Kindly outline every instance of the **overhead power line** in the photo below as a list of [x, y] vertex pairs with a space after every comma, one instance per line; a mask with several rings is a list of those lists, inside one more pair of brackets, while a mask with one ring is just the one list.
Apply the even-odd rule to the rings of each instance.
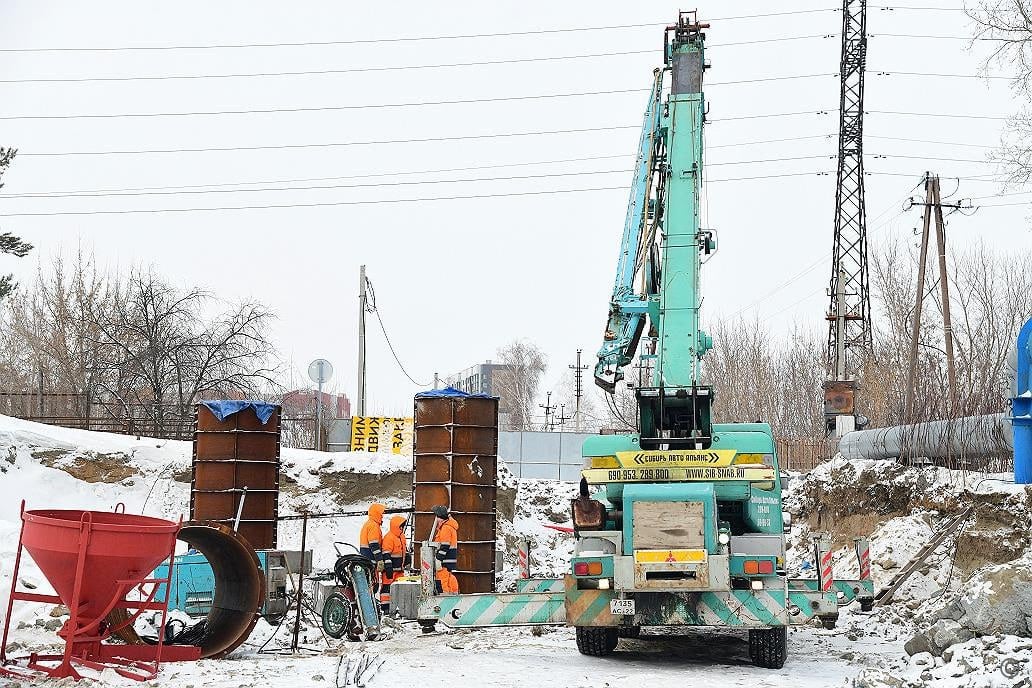
[[459, 167], [377, 172], [373, 171], [344, 175], [302, 178], [284, 178], [216, 183], [183, 185], [146, 187], [85, 189], [0, 195], [0, 201], [4, 198], [33, 197], [45, 197], [53, 195], [71, 195], [128, 191], [159, 191], [185, 189], [198, 189], [267, 184], [320, 182], [387, 176], [391, 177], [421, 174], [434, 174], [452, 172], [544, 165], [629, 158], [625, 153], [618, 155], [605, 155], [549, 160], [528, 161], [491, 165], [482, 165]]
[[574, 172], [560, 172], [540, 174], [500, 176], [492, 177], [471, 177], [455, 179], [398, 181], [348, 184], [326, 184], [302, 186], [242, 188], [228, 189], [224, 188], [208, 189], [178, 189], [154, 191], [127, 189], [95, 192], [85, 191], [68, 193], [10, 194], [0, 195], [0, 200], [23, 198], [75, 198], [120, 197], [211, 194], [242, 193], [261, 193], [287, 191], [384, 188], [401, 186], [488, 182], [571, 177], [587, 175], [630, 173], [632, 169], [618, 169], [614, 170], [594, 170]]
[[136, 118], [265, 114], [355, 110], [472, 104], [481, 103], [524, 101], [559, 98], [566, 98], [635, 93], [644, 93], [649, 89], [634, 88], [564, 93], [542, 94], [430, 101], [415, 101], [391, 103], [370, 103], [350, 105], [244, 109], [235, 110], [162, 112], [124, 113], [86, 113], [55, 115], [8, 115], [0, 116], [0, 120], [46, 120]]
[[640, 125], [615, 126], [517, 132], [511, 132], [402, 139], [385, 139], [361, 141], [329, 142], [294, 144], [184, 148], [128, 150], [38, 152], [27, 151], [18, 153], [18, 158], [31, 157], [77, 156], [159, 154], [241, 151], [303, 149], [375, 145], [384, 145], [437, 142], [564, 134], [635, 129], [640, 129]]
[[630, 187], [624, 186], [595, 187], [575, 189], [551, 190], [448, 196], [370, 200], [334, 201], [298, 203], [182, 208], [154, 208], [72, 211], [54, 211], [2, 213], [0, 217], [84, 216], [198, 212], [242, 210], [255, 210], [322, 207], [396, 204], [446, 201], [535, 196], [618, 190], [625, 191]]
[[[0, 195], [0, 201], [18, 199], [32, 199], [120, 197], [182, 195], [194, 195], [216, 193], [246, 193], [392, 187], [400, 186], [525, 180], [530, 179], [558, 178], [605, 174], [626, 174], [634, 171], [630, 169], [586, 170], [489, 177], [471, 177], [455, 179], [438, 179], [347, 184], [321, 184], [305, 186], [230, 188], [225, 187], [261, 184], [297, 184], [318, 181], [332, 181], [376, 177], [391, 177], [415, 174], [433, 174], [451, 171], [464, 171], [539, 164], [551, 164], [557, 162], [587, 161], [617, 158], [628, 159], [627, 155], [613, 155], [534, 163], [519, 163], [512, 165], [494, 165], [421, 171], [382, 172], [359, 174], [343, 177], [274, 180], [263, 182], [241, 182], [225, 184], [71, 190], [67, 191], [33, 192]], [[710, 162], [707, 166], [766, 164], [778, 162], [827, 158], [834, 157], [830, 155], [812, 155], [750, 160]], [[800, 172], [788, 174], [762, 175], [763, 178], [790, 176], [800, 176]], [[756, 179], [761, 177], [741, 177], [736, 180]], [[709, 181], [732, 181], [730, 178]]]
[[[267, 114], [334, 111], [476, 104], [611, 95], [647, 92], [648, 89], [633, 88], [561, 93], [429, 101], [414, 101], [390, 103], [369, 103], [350, 105], [262, 108], [231, 110], [119, 113], [81, 113], [56, 115], [36, 114], [14, 115], [0, 115], [0, 120], [53, 120], [86, 119], [138, 118]], [[790, 75], [711, 83], [710, 86], [722, 86], [834, 76], [831, 72], [819, 74]]]
[[869, 5], [869, 8], [888, 11], [900, 10], [905, 11], [946, 11], [944, 12], [957, 11], [964, 12], [966, 8], [934, 6], [916, 6], [894, 5]]
[[965, 119], [1007, 120], [1011, 118], [1006, 116], [990, 115], [953, 114], [945, 113], [930, 113], [897, 111], [883, 111], [869, 110], [864, 114], [903, 116], [924, 117], [956, 118]]
[[[612, 186], [554, 190], [541, 190], [517, 192], [392, 199], [318, 202], [202, 207], [172, 208], [151, 208], [104, 210], [56, 211], [0, 213], [0, 218], [5, 217], [87, 216], [96, 215], [117, 215], [252, 210], [301, 208], [430, 202], [495, 198], [506, 198], [604, 191], [628, 191], [628, 186]], [[747, 177], [714, 179], [709, 182], [733, 182], [751, 180], [771, 180], [769, 179], [830, 174], [826, 171], [816, 171], [779, 174], [770, 174]]]
[[[169, 51], [182, 50], [237, 49], [328, 46], [374, 44], [403, 42], [453, 40], [569, 33], [578, 32], [601, 31], [666, 26], [670, 21], [579, 27], [571, 27], [488, 33], [371, 38], [343, 40], [259, 43], [215, 44], [148, 45], [92, 47], [88, 46], [68, 47], [40, 47], [0, 48], [0, 53], [75, 52]], [[730, 21], [756, 19], [840, 11], [835, 7], [710, 18], [706, 21]]]
[[952, 40], [975, 41], [990, 41], [999, 42], [1008, 40], [1003, 38], [985, 37], [961, 36], [922, 34], [876, 33], [878, 34], [868, 34], [868, 38], [877, 38], [884, 37], [913, 39], [911, 38], [924, 39]]
[[[36, 77], [0, 79], [0, 84], [120, 82], [260, 78], [336, 75], [418, 70], [492, 66], [616, 57], [658, 53], [654, 47], [649, 49], [602, 52], [572, 55], [548, 56], [462, 62], [382, 66], [370, 66], [333, 69], [251, 72], [184, 74], [166, 74], [119, 76], [47, 77]], [[731, 82], [710, 82], [710, 86], [826, 76], [824, 74], [806, 75], [764, 78]], [[811, 35], [740, 42], [736, 45], [823, 38], [831, 35]]]
[[874, 69], [870, 69], [865, 72], [875, 76], [902, 76], [928, 78], [965, 78], [972, 79], [1005, 80], [1012, 81], [1017, 77], [1001, 75], [956, 74], [958, 73], [936, 73], [916, 72]]
[[830, 109], [826, 110], [813, 110], [789, 112], [777, 113], [767, 113], [752, 115], [748, 115], [714, 118], [716, 119], [707, 118], [707, 123], [760, 119], [814, 115], [827, 115], [838, 110], [836, 109]]
[[873, 135], [865, 133], [865, 138], [870, 139], [895, 141], [917, 143], [963, 147], [968, 147], [984, 149], [988, 149], [997, 147], [996, 145], [974, 144], [964, 142], [946, 141], [940, 141], [924, 139], [918, 139], [903, 137], [894, 137]]
[[406, 378], [413, 384], [420, 387], [429, 387], [433, 382], [422, 383], [416, 380], [410, 375], [400, 360], [388, 335], [383, 322], [378, 308], [374, 307], [372, 310], [376, 314], [378, 322], [380, 326], [389, 349], [397, 365]]
[[[629, 125], [520, 132], [508, 132], [454, 136], [446, 136], [404, 139], [386, 139], [361, 141], [243, 146], [156, 149], [84, 151], [63, 151], [43, 152], [19, 151], [18, 158], [31, 157], [81, 156], [160, 154], [298, 149], [375, 145], [438, 142], [548, 135], [627, 130], [640, 130], [640, 124]], [[755, 145], [804, 140], [816, 138], [827, 138], [828, 134], [739, 142], [706, 147], [709, 149]]]

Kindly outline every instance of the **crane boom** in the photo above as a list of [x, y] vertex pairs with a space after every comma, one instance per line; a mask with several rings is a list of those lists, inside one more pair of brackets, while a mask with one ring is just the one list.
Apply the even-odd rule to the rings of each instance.
[[[648, 319], [652, 351], [652, 380], [637, 390], [643, 446], [654, 444], [704, 447], [709, 445], [712, 390], [700, 383], [699, 361], [713, 343], [699, 327], [700, 290], [699, 285], [700, 264], [716, 249], [713, 231], [700, 229], [700, 186], [703, 167], [703, 125], [706, 112], [702, 86], [705, 66], [703, 26], [691, 21], [682, 21], [670, 28], [664, 56], [667, 70], [656, 70], [646, 110], [606, 329], [596, 368], [596, 383], [611, 394], [624, 375], [622, 369], [634, 359]], [[663, 104], [663, 71], [671, 72], [669, 95]], [[634, 289], [638, 273], [644, 273], [638, 288]]]
[[643, 294], [635, 292], [634, 281], [642, 266], [642, 258], [650, 245], [646, 238], [655, 165], [655, 155], [659, 133], [663, 77], [663, 71], [656, 69], [654, 73], [654, 82], [646, 108], [621, 244], [614, 286], [603, 344], [598, 353], [598, 362], [595, 369], [596, 384], [610, 392], [624, 376], [622, 369], [632, 361], [646, 322], [647, 300]]

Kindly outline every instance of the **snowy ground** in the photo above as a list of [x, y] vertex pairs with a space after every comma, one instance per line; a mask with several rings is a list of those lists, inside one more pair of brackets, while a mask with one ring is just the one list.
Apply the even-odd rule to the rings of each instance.
[[[401, 624], [388, 639], [365, 644], [326, 642], [311, 624], [302, 629], [302, 644], [317, 651], [298, 656], [256, 652], [274, 630], [262, 620], [247, 644], [228, 659], [165, 665], [155, 685], [189, 688], [229, 686], [291, 688], [295, 686], [396, 685], [496, 687], [505, 686], [636, 686], [656, 682], [716, 686], [837, 686], [896, 687], [916, 685], [1015, 686], [1000, 671], [1000, 662], [1009, 654], [1021, 659], [1018, 667], [1026, 677], [1032, 651], [1013, 636], [997, 640], [975, 639], [946, 658], [906, 657], [901, 646], [913, 635], [912, 612], [898, 614], [947, 584], [946, 563], [918, 575], [901, 593], [901, 605], [868, 615], [846, 608], [835, 631], [811, 627], [791, 629], [788, 664], [780, 671], [757, 669], [750, 664], [744, 633], [687, 631], [681, 635], [622, 640], [615, 656], [603, 659], [580, 656], [571, 629], [551, 628], [441, 632], [423, 636], [413, 624]], [[109, 510], [122, 501], [127, 511], [174, 519], [187, 514], [191, 444], [46, 427], [0, 416], [0, 597], [7, 599], [18, 535], [20, 498], [31, 508], [82, 508]], [[363, 510], [374, 497], [389, 504], [403, 504], [407, 497], [396, 488], [407, 481], [409, 456], [324, 453], [284, 449], [281, 512]], [[573, 539], [548, 525], [568, 525], [568, 504], [576, 486], [553, 481], [519, 480], [503, 469], [499, 477], [500, 488], [518, 491], [511, 521], [499, 518], [500, 536], [510, 543], [522, 538], [531, 540], [534, 575], [560, 575], [567, 567]], [[876, 583], [886, 581], [930, 536], [934, 513], [916, 509], [910, 513], [892, 514], [878, 522], [871, 545]], [[47, 606], [19, 603], [13, 614], [12, 656], [53, 646], [60, 617], [52, 617]], [[334, 539], [355, 542], [363, 517], [312, 521], [307, 535], [317, 568], [332, 565]], [[952, 494], [973, 486], [949, 473], [924, 476], [926, 484], [913, 488]], [[22, 582], [46, 593], [47, 582], [31, 562], [23, 558]], [[837, 575], [853, 578], [856, 566], [848, 547], [841, 544], [836, 559]], [[299, 546], [299, 522], [288, 522], [279, 529], [281, 547]], [[806, 567], [808, 527], [801, 523], [792, 538], [800, 545], [795, 567]], [[282, 650], [287, 642], [287, 628], [280, 628], [266, 648]], [[104, 685], [137, 685], [108, 672], [96, 678]], [[499, 583], [504, 587], [513, 584], [515, 560], [511, 557]], [[813, 478], [799, 479], [790, 490], [789, 503], [808, 484]], [[353, 680], [354, 669], [365, 662], [370, 666], [362, 680]], [[340, 479], [332, 490], [325, 487], [334, 476]]]
[[[254, 646], [270, 629], [261, 625], [251, 643], [229, 659], [165, 665], [157, 685], [219, 688], [244, 687], [346, 686], [362, 684], [347, 681], [348, 668], [356, 666], [363, 654], [384, 662], [376, 671], [368, 671], [363, 678], [369, 687], [399, 685], [499, 687], [540, 686], [600, 688], [646, 685], [651, 682], [683, 682], [687, 675], [698, 686], [840, 686], [861, 669], [887, 667], [899, 648], [875, 638], [859, 636], [842, 630], [794, 629], [790, 635], [790, 659], [782, 671], [759, 669], [751, 665], [744, 635], [721, 632], [685, 631], [684, 635], [646, 636], [639, 640], [622, 640], [615, 655], [601, 659], [578, 655], [571, 628], [516, 629], [444, 632], [424, 636], [411, 624], [404, 624], [390, 640], [367, 643], [342, 643], [328, 647], [309, 629], [307, 647], [319, 647], [321, 652], [298, 655], [256, 654]], [[138, 684], [108, 672], [96, 677], [99, 684], [127, 687]], [[276, 638], [286, 640], [283, 631]]]

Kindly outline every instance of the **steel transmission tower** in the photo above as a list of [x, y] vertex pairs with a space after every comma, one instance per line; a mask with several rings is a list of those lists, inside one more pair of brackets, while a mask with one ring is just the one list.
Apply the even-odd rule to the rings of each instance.
[[843, 429], [837, 416], [855, 416], [854, 403], [855, 385], [865, 354], [871, 347], [870, 313], [863, 169], [863, 97], [867, 42], [866, 29], [866, 0], [843, 0], [843, 15], [840, 72], [841, 81], [838, 160], [833, 255], [829, 294], [830, 304], [827, 315], [829, 326], [827, 355], [828, 382], [825, 386], [825, 414], [829, 430]]

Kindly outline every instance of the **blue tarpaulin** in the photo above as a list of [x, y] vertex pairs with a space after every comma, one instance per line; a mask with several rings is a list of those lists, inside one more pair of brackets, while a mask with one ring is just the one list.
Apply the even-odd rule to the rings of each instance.
[[214, 414], [219, 421], [223, 421], [227, 418], [248, 408], [253, 408], [258, 418], [262, 424], [266, 424], [278, 406], [272, 403], [253, 401], [223, 400], [211, 400], [200, 402]]
[[465, 398], [495, 398], [490, 395], [481, 393], [470, 393], [451, 387], [447, 387], [442, 389], [438, 389], [417, 393], [414, 398], [452, 397]]

